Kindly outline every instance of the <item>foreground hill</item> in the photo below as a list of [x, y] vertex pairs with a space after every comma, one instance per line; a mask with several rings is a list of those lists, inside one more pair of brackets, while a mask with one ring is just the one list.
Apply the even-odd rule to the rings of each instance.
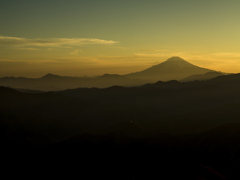
[[[59, 150], [70, 155], [65, 159], [64, 163], [69, 164], [69, 159], [73, 158], [77, 161], [81, 161], [84, 164], [88, 164], [89, 160], [95, 163], [90, 165], [92, 170], [96, 171], [98, 176], [102, 176], [106, 178], [123, 179], [159, 179], [163, 178], [168, 180], [173, 179], [200, 180], [200, 179], [209, 180], [238, 179], [239, 177], [240, 147], [239, 143], [240, 137], [240, 123], [228, 123], [203, 133], [179, 136], [168, 134], [163, 134], [159, 133], [157, 136], [144, 138], [134, 137], [125, 134], [121, 131], [118, 131], [113, 134], [106, 134], [101, 136], [97, 135], [79, 135], [60, 143], [55, 144], [52, 148], [54, 153]], [[97, 174], [89, 174], [89, 177], [94, 178]]]
[[19, 92], [15, 90], [3, 87], [0, 88], [0, 98], [2, 103], [0, 105], [0, 114], [5, 123], [10, 122], [17, 125], [26, 130], [28, 129], [35, 132], [58, 139], [66, 138], [75, 134], [92, 132], [99, 133], [113, 132], [118, 127], [128, 127], [129, 123], [141, 129], [142, 134], [148, 134], [160, 132], [169, 133], [194, 133], [208, 130], [217, 125], [220, 125], [230, 121], [237, 122], [240, 115], [238, 110], [240, 102], [240, 77], [237, 73], [236, 75], [221, 76], [211, 80], [199, 82], [193, 82], [181, 83], [176, 81], [164, 82], [160, 82], [137, 87], [124, 87], [116, 86], [104, 89], [92, 88], [69, 89], [64, 91], [41, 93], [38, 92], [28, 93]]
[[[207, 81], [181, 82], [176, 81], [162, 82], [136, 87], [125, 87], [115, 86], [103, 89], [93, 88], [83, 88], [52, 92], [21, 92], [5, 87], [0, 87], [0, 136], [1, 150], [4, 155], [2, 162], [9, 165], [14, 172], [18, 169], [22, 172], [27, 169], [36, 174], [45, 176], [49, 173], [57, 177], [63, 177], [62, 173], [66, 173], [66, 177], [75, 176], [82, 178], [85, 174], [90, 179], [102, 177], [106, 179], [174, 179], [178, 178], [191, 180], [208, 179], [240, 179], [238, 168], [240, 163], [239, 145], [240, 137], [239, 133], [240, 115], [240, 74], [221, 76]], [[12, 169], [14, 165], [18, 165], [16, 169]], [[26, 168], [22, 163], [28, 164]]]

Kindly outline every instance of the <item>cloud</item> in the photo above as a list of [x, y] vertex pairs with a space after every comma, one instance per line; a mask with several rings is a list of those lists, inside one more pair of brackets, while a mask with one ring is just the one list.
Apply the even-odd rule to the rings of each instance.
[[40, 50], [38, 48], [34, 48], [26, 47], [17, 47], [14, 49], [20, 50], [24, 50], [33, 51]]
[[153, 54], [139, 53], [135, 53], [135, 56], [139, 57], [150, 58], [159, 58], [166, 57], [166, 55], [164, 54]]
[[238, 52], [220, 52], [216, 53], [212, 53], [211, 55], [214, 57], [226, 59], [226, 58], [230, 59], [228, 58], [235, 59], [240, 59], [240, 53]]
[[27, 38], [12, 37], [6, 36], [0, 36], [0, 44], [1, 46], [28, 47], [68, 47], [84, 45], [89, 44], [99, 44], [108, 45], [118, 43], [118, 42], [110, 40], [95, 39], [87, 38], [31, 38], [33, 39]]
[[163, 52], [168, 50], [155, 49], [140, 49], [140, 51], [154, 52]]
[[72, 55], [77, 55], [83, 51], [80, 50], [75, 50], [69, 53]]
[[199, 54], [183, 52], [168, 52], [154, 53], [148, 52], [150, 53], [137, 53], [133, 54], [137, 57], [142, 58], [147, 58], [151, 59], [156, 58], [163, 60], [165, 60], [173, 56], [178, 56], [182, 58], [187, 60], [191, 59], [195, 59], [195, 60], [203, 58], [204, 57], [199, 55]]

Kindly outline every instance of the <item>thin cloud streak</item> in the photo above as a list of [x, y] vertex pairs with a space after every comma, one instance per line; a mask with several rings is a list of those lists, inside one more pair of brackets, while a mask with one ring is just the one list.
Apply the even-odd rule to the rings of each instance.
[[17, 47], [14, 49], [19, 50], [24, 50], [33, 51], [40, 50], [38, 48], [34, 48], [26, 47]]
[[69, 53], [72, 55], [80, 55], [78, 54], [83, 51], [80, 50], [75, 50]]
[[140, 49], [140, 51], [154, 52], [164, 52], [168, 50], [163, 49]]
[[26, 38], [13, 37], [5, 36], [0, 36], [0, 44], [1, 46], [5, 46], [30, 47], [28, 46], [33, 47], [62, 47], [77, 46], [89, 44], [98, 44], [109, 45], [119, 43], [116, 41], [108, 40], [85, 38], [32, 38], [34, 39]]

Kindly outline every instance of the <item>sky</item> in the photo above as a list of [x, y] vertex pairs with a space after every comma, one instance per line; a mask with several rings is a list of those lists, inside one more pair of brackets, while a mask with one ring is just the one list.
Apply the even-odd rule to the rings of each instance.
[[173, 56], [179, 56], [191, 63], [199, 66], [219, 71], [236, 73], [240, 73], [240, 25], [239, 21], [240, 13], [239, 9], [240, 5], [240, 0], [125, 0], [28, 0], [0, 0], [0, 76], [13, 76], [40, 77], [48, 73], [71, 76], [93, 76], [108, 73], [113, 74], [126, 74], [132, 72], [139, 71], [162, 62]]

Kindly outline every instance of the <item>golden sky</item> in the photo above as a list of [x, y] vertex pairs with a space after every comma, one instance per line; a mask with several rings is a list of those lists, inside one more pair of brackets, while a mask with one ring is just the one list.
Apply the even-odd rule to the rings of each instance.
[[240, 72], [240, 26], [239, 22], [240, 12], [240, 1], [236, 0], [170, 0], [120, 0], [67, 0], [54, 0], [50, 1], [24, 0], [2, 0], [0, 8], [0, 76], [17, 76], [40, 77], [47, 73], [72, 76], [91, 76], [109, 73], [124, 74], [141, 70], [164, 61], [172, 56], [179, 56], [193, 64], [215, 70], [236, 73]]

